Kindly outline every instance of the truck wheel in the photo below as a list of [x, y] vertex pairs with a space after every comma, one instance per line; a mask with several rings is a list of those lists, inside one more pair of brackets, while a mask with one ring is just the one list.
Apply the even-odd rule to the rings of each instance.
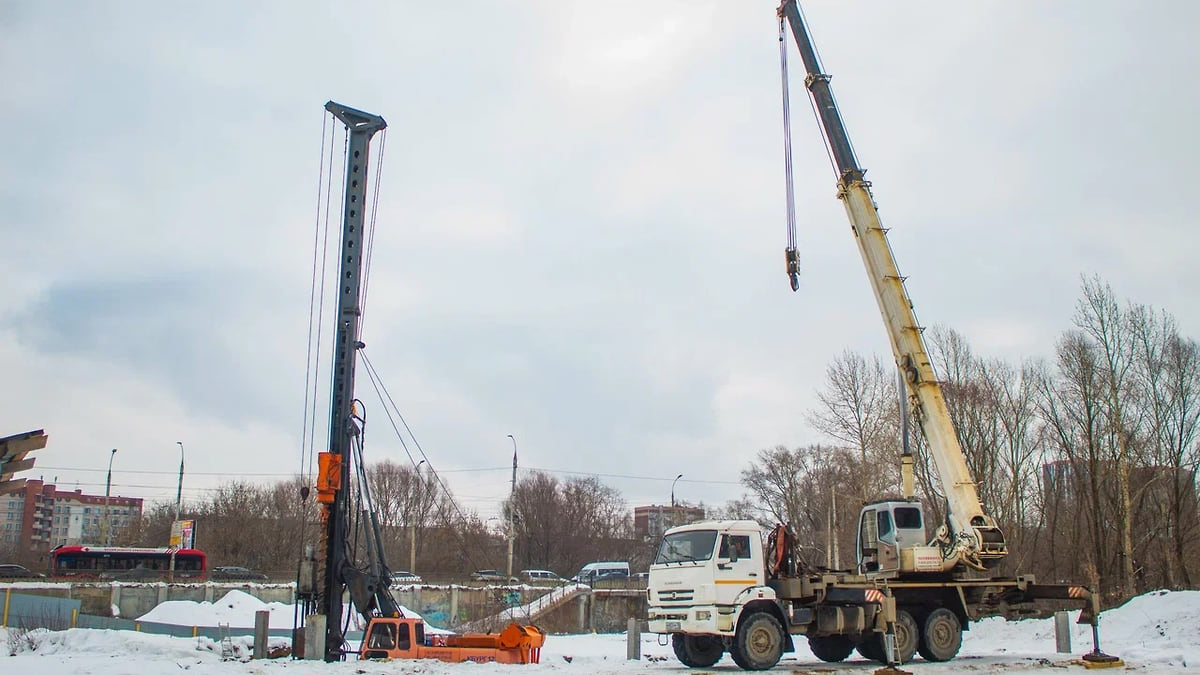
[[675, 654], [680, 662], [691, 668], [707, 668], [718, 662], [723, 657], [724, 649], [721, 639], [707, 635], [685, 635], [676, 633], [672, 635], [672, 646]]
[[956, 614], [951, 610], [944, 608], [939, 608], [932, 611], [925, 620], [921, 633], [918, 648], [922, 657], [929, 661], [940, 662], [951, 660], [958, 652], [961, 646], [962, 638], [961, 624]]
[[756, 612], [744, 618], [737, 631], [730, 652], [735, 663], [744, 670], [766, 670], [775, 666], [782, 656], [785, 637], [780, 622], [773, 616], [764, 612]]
[[884, 653], [883, 645], [880, 639], [880, 635], [876, 633], [871, 633], [868, 637], [864, 639], [856, 645], [856, 649], [860, 655], [867, 659], [886, 665], [887, 660]]
[[[895, 628], [895, 641], [897, 653], [901, 663], [907, 663], [912, 660], [919, 646], [919, 630], [918, 625], [910, 612], [906, 610], [898, 610]], [[883, 644], [881, 634], [881, 649]], [[886, 662], [886, 651], [884, 653]]]
[[808, 636], [809, 648], [817, 658], [826, 662], [840, 662], [846, 659], [855, 648], [855, 641], [847, 636], [839, 635], [829, 636]]
[[[910, 612], [906, 610], [898, 610], [895, 627], [895, 637], [897, 654], [901, 663], [909, 663], [919, 647], [919, 631], [917, 623]], [[885, 645], [885, 633], [872, 633], [858, 644], [857, 648], [860, 654], [866, 658], [887, 665], [888, 660]]]

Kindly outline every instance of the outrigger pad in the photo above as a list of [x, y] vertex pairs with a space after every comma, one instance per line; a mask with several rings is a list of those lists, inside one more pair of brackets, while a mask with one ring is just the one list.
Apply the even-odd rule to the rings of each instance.
[[886, 666], [873, 671], [873, 675], [913, 675], [910, 671], [902, 670], [902, 669], [890, 666]]
[[1094, 651], [1084, 655], [1081, 660], [1082, 664], [1086, 668], [1090, 669], [1122, 667], [1126, 664], [1118, 657], [1110, 655], [1098, 651]]

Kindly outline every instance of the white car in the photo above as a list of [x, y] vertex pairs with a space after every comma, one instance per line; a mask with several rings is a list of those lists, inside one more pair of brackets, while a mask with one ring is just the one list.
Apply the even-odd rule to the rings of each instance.
[[406, 570], [399, 570], [391, 572], [391, 585], [416, 585], [424, 583], [422, 577]]

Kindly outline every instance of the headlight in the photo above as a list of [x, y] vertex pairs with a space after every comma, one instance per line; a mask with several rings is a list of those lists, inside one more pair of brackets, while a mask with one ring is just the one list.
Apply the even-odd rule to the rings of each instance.
[[702, 611], [696, 611], [696, 617], [697, 621], [709, 621], [711, 618], [711, 612], [706, 610]]

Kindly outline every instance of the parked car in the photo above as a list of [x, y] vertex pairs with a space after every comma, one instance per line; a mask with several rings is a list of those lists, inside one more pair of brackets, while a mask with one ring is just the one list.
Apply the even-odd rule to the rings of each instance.
[[35, 572], [23, 566], [15, 564], [0, 564], [0, 578], [43, 578], [47, 575], [41, 573]]
[[603, 582], [627, 582], [630, 576], [628, 572], [623, 570], [608, 570], [600, 572], [593, 577], [591, 581], [593, 585], [599, 584]]
[[559, 584], [566, 581], [552, 571], [533, 569], [521, 570], [518, 577], [522, 582], [535, 585]]
[[471, 573], [471, 581], [510, 583], [517, 583], [517, 579], [508, 577], [498, 570], [491, 569], [481, 570]]
[[585, 564], [571, 580], [579, 583], [592, 584], [601, 580], [623, 579], [628, 577], [630, 573], [629, 563], [621, 561], [599, 561]]
[[414, 585], [423, 583], [422, 577], [406, 570], [398, 570], [391, 573], [391, 581], [392, 585]]
[[254, 571], [242, 566], [217, 566], [212, 569], [209, 576], [213, 580], [262, 581], [268, 581], [268, 575]]

